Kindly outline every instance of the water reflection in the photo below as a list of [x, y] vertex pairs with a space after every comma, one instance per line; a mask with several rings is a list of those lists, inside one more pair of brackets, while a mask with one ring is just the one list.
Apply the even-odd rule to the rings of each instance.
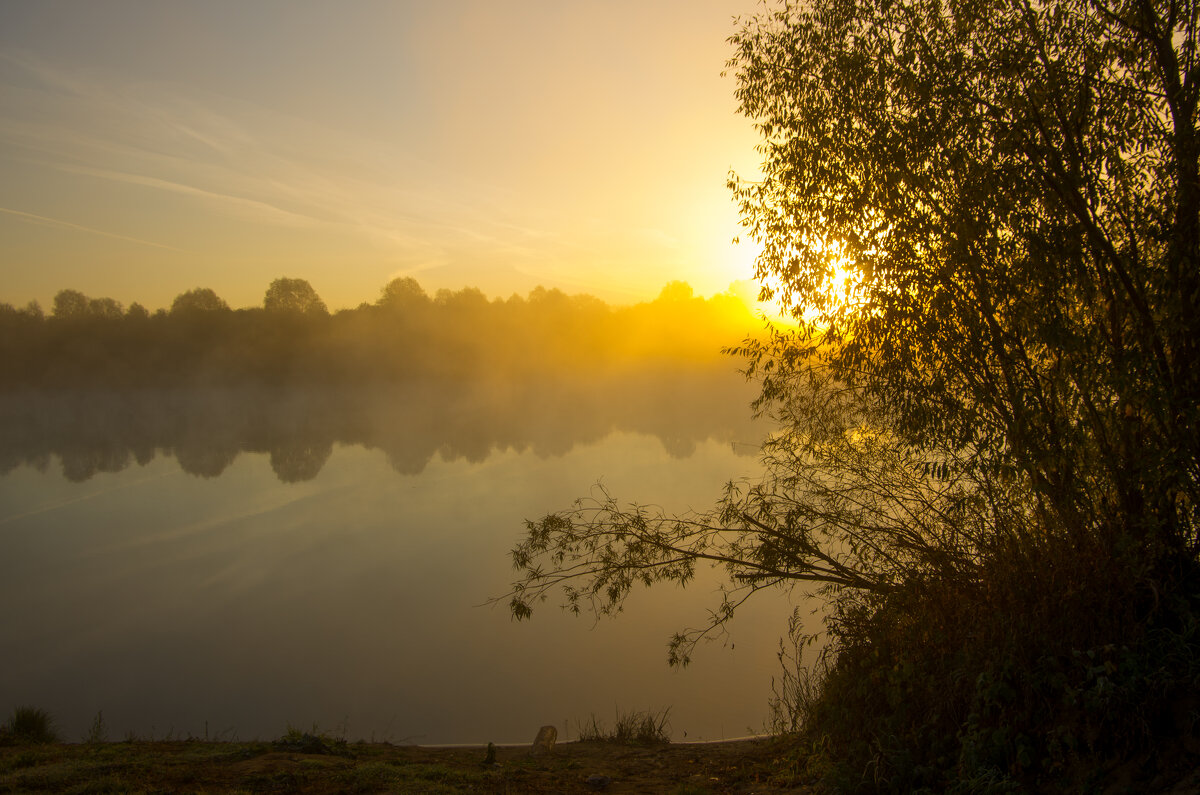
[[655, 436], [674, 459], [690, 457], [698, 444], [710, 440], [732, 443], [739, 453], [754, 453], [756, 438], [747, 406], [753, 390], [736, 374], [724, 369], [712, 371], [659, 372], [591, 380], [525, 379], [470, 382], [426, 379], [371, 389], [335, 387], [294, 390], [264, 387], [121, 391], [112, 390], [32, 391], [0, 396], [0, 475], [24, 464], [44, 471], [56, 457], [67, 480], [80, 483], [101, 472], [118, 472], [134, 464], [145, 465], [159, 455], [173, 456], [183, 471], [204, 478], [218, 477], [244, 452], [268, 453], [274, 474], [285, 483], [308, 481], [318, 476], [336, 444], [383, 450], [392, 468], [403, 475], [421, 474], [435, 454], [448, 461], [482, 462], [498, 451], [531, 452], [540, 457], [562, 456], [579, 445], [596, 442], [619, 430]]
[[509, 552], [526, 519], [568, 506], [601, 477], [615, 495], [675, 512], [707, 508], [728, 479], [753, 475], [759, 427], [751, 425], [746, 407], [754, 391], [734, 373], [693, 373], [579, 382], [495, 381], [473, 384], [415, 379], [401, 388], [47, 393], [0, 396], [0, 603], [22, 606], [0, 614], [0, 705], [34, 704], [52, 711], [68, 738], [82, 738], [99, 710], [115, 729], [149, 737], [203, 735], [207, 726], [246, 738], [275, 738], [290, 725], [349, 726], [350, 737], [432, 742], [528, 742], [539, 725], [555, 722], [564, 734], [595, 712], [670, 707], [676, 738], [721, 739], [762, 728], [779, 635], [791, 608], [781, 594], [739, 614], [735, 643], [715, 644], [684, 672], [667, 668], [665, 645], [672, 633], [703, 619], [715, 603], [716, 576], [701, 574], [690, 588], [638, 593], [621, 620], [595, 625], [548, 608], [534, 621], [514, 625], [504, 611], [479, 606], [511, 584]]

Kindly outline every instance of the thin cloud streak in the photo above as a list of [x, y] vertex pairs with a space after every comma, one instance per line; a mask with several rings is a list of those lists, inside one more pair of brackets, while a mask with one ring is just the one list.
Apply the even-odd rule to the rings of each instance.
[[[34, 162], [57, 170], [187, 196], [240, 217], [276, 225], [318, 227], [374, 242], [406, 258], [416, 255], [423, 264], [435, 264], [478, 254], [554, 257], [529, 245], [533, 240], [552, 248], [556, 233], [536, 228], [504, 210], [506, 190], [447, 177], [440, 166], [398, 153], [396, 148], [215, 96], [200, 99], [183, 87], [131, 84], [89, 83], [87, 78], [40, 63], [34, 56], [0, 56], [29, 74], [35, 83], [21, 90], [37, 95], [39, 106], [52, 110], [51, 118], [0, 119], [0, 137], [40, 156]], [[102, 128], [53, 117], [83, 107], [89, 116], [107, 120]], [[123, 164], [121, 169], [82, 165], [99, 161]]]
[[81, 166], [57, 165], [59, 169], [68, 172], [183, 194], [235, 209], [241, 214], [246, 214], [258, 220], [288, 225], [301, 225], [311, 223], [316, 219], [307, 216], [291, 212], [265, 202], [238, 196], [210, 191], [190, 185], [152, 177]]
[[[201, 258], [130, 256], [82, 241], [25, 235], [4, 248], [14, 261], [39, 263], [10, 282], [14, 294], [47, 293], [58, 283], [98, 280], [88, 261], [101, 263], [131, 299], [162, 303], [177, 284], [205, 281], [239, 303], [282, 270], [311, 280], [332, 306], [353, 305], [390, 273], [429, 273], [429, 289], [475, 284], [494, 296], [537, 283], [595, 293], [610, 300], [649, 298], [669, 279], [686, 279], [705, 294], [722, 289], [741, 271], [714, 226], [736, 223], [723, 185], [731, 151], [744, 139], [719, 115], [729, 92], [711, 90], [724, 60], [723, 35], [740, 0], [677, 4], [687, 17], [658, 6], [636, 30], [629, 29], [619, 9], [524, 9], [500, 13], [484, 2], [447, 11], [421, 4], [345, 14], [304, 2], [288, 25], [270, 25], [270, 14], [219, 0], [229, 15], [183, 6], [57, 21], [50, 12], [29, 13], [30, 26], [0, 32], [0, 205], [97, 230], [119, 229], [133, 238], [196, 249]], [[611, 60], [613, 37], [630, 45], [629, 59]], [[334, 56], [322, 67], [311, 56], [318, 51]]]
[[109, 232], [62, 220], [0, 206], [0, 212], [14, 216], [31, 222], [46, 224], [77, 231], [93, 234], [146, 246], [173, 251], [186, 254], [194, 254], [195, 252], [169, 245], [120, 234]]

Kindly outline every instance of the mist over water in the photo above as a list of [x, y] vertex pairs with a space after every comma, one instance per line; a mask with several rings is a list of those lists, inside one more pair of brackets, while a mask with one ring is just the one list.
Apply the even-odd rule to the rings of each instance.
[[704, 647], [692, 667], [678, 672], [665, 666], [666, 643], [673, 631], [702, 622], [716, 601], [711, 578], [689, 588], [641, 593], [618, 620], [595, 624], [545, 605], [530, 623], [513, 624], [504, 609], [480, 606], [511, 582], [507, 555], [528, 519], [569, 505], [599, 482], [621, 498], [682, 510], [708, 508], [727, 480], [753, 474], [759, 433], [746, 408], [754, 389], [728, 368], [595, 379], [493, 379], [471, 383], [424, 379], [372, 389], [341, 387], [13, 392], [0, 397], [0, 598], [11, 608], [0, 615], [1, 703], [34, 703], [55, 713], [68, 737], [80, 738], [101, 709], [113, 735], [275, 737], [291, 726], [345, 727], [350, 737], [403, 742], [528, 742], [539, 725], [554, 723], [566, 737], [593, 714], [611, 721], [614, 709], [669, 709], [676, 739], [716, 739], [762, 730], [774, 661], [773, 650], [789, 607], [782, 597], [738, 618], [731, 638]]
[[171, 456], [186, 473], [204, 477], [220, 476], [242, 453], [268, 453], [272, 470], [284, 483], [310, 480], [318, 475], [337, 444], [382, 450], [392, 468], [402, 474], [420, 474], [434, 456], [477, 463], [503, 451], [530, 452], [541, 457], [566, 454], [578, 445], [596, 443], [616, 430], [643, 433], [657, 438], [672, 457], [689, 457], [699, 443], [709, 439], [729, 442], [748, 455], [756, 448], [746, 385], [727, 371], [708, 371], [641, 373], [570, 380], [552, 377], [451, 381], [426, 378], [383, 386], [233, 387], [121, 390], [97, 388], [25, 391], [0, 395], [0, 474], [22, 464], [41, 470], [54, 463], [68, 481], [82, 482], [101, 472], [119, 472], [130, 466], [146, 465], [157, 456]]
[[718, 602], [715, 577], [702, 574], [692, 586], [636, 594], [623, 617], [597, 624], [544, 605], [530, 622], [513, 623], [504, 605], [484, 606], [512, 584], [509, 552], [524, 533], [524, 522], [570, 506], [600, 484], [618, 498], [680, 512], [709, 509], [727, 481], [754, 475], [762, 434], [748, 407], [756, 392], [719, 351], [757, 325], [743, 304], [727, 296], [697, 299], [685, 284], [672, 284], [654, 301], [626, 308], [546, 290], [495, 301], [472, 289], [428, 295], [410, 278], [389, 282], [376, 303], [331, 313], [303, 279], [273, 281], [261, 308], [231, 309], [210, 289], [188, 290], [166, 312], [62, 290], [51, 313], [0, 305], [0, 593], [0, 704], [50, 709], [68, 738], [79, 739], [101, 710], [111, 736], [272, 738], [313, 724], [354, 738], [427, 743], [529, 742], [540, 725], [557, 724], [564, 739], [594, 715], [610, 722], [615, 711], [668, 709], [677, 739], [721, 739], [762, 730], [778, 643], [790, 606], [782, 593], [740, 612], [731, 636], [704, 648], [686, 671], [667, 668], [666, 644], [674, 632], [704, 623]]

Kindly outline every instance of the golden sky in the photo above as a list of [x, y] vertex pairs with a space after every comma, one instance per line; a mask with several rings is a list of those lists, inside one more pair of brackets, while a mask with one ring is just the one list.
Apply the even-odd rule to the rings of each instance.
[[67, 287], [157, 309], [188, 288], [209, 286], [234, 306], [259, 305], [268, 282], [279, 276], [307, 278], [332, 309], [374, 300], [389, 278], [410, 274], [429, 290], [473, 285], [496, 297], [545, 285], [625, 303], [654, 297], [665, 283], [679, 278], [707, 296], [751, 275], [752, 251], [729, 244], [738, 231], [736, 209], [724, 184], [729, 169], [753, 176], [755, 132], [736, 112], [733, 77], [721, 78], [736, 14], [754, 12], [752, 0], [530, 0], [466, 2], [427, 0], [205, 0], [198, 2], [39, 0], [0, 4], [0, 301], [21, 305], [34, 298], [48, 308], [54, 292]]

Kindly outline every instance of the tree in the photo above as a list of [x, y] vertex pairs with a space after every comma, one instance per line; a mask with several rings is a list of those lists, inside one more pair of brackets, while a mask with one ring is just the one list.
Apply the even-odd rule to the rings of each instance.
[[86, 317], [88, 313], [89, 299], [85, 295], [78, 291], [70, 289], [59, 290], [54, 298], [52, 311], [53, 317], [61, 319]]
[[120, 320], [124, 315], [124, 310], [120, 302], [114, 299], [105, 297], [90, 299], [88, 303], [87, 313], [90, 317], [97, 318], [103, 318], [113, 320]]
[[390, 309], [401, 310], [430, 305], [430, 298], [416, 280], [411, 277], [401, 277], [391, 280], [381, 291], [381, 295], [377, 302], [378, 306]]
[[44, 319], [44, 313], [39, 302], [35, 300], [30, 300], [20, 312], [26, 317], [33, 320], [40, 321]]
[[438, 290], [434, 298], [435, 306], [468, 315], [476, 315], [487, 310], [489, 303], [487, 296], [477, 287], [465, 287], [460, 290], [454, 291], [444, 288]]
[[264, 298], [264, 309], [271, 312], [307, 315], [327, 315], [329, 310], [312, 287], [306, 280], [295, 278], [278, 278], [270, 284]]
[[174, 300], [170, 310], [172, 314], [189, 314], [203, 312], [229, 311], [229, 305], [210, 288], [195, 288], [178, 295]]
[[[636, 584], [689, 581], [705, 562], [725, 567], [730, 585], [707, 627], [675, 637], [670, 660], [683, 663], [697, 638], [729, 621], [740, 602], [762, 588], [807, 582], [829, 599], [827, 693], [843, 687], [844, 704], [870, 704], [914, 763], [912, 786], [946, 786], [946, 779], [920, 780], [914, 769], [936, 770], [946, 735], [966, 743], [976, 729], [953, 721], [971, 711], [976, 687], [1004, 661], [1029, 688], [1036, 664], [1071, 665], [1070, 650], [1124, 647], [1153, 660], [1149, 629], [1183, 625], [1197, 594], [1200, 512], [1200, 369], [1200, 143], [1195, 116], [1200, 80], [1195, 5], [1164, 0], [1009, 0], [815, 0], [810, 4], [769, 7], [731, 37], [740, 109], [761, 132], [762, 181], [730, 180], [747, 229], [763, 246], [757, 274], [791, 310], [802, 328], [739, 348], [763, 390], [756, 406], [780, 424], [765, 446], [763, 480], [731, 485], [714, 512], [682, 518], [619, 503], [606, 494], [532, 523], [512, 557], [520, 575], [509, 601], [518, 619], [559, 587], [569, 608], [613, 613]], [[928, 691], [924, 729], [894, 717], [905, 710], [845, 683], [872, 681], [882, 662], [918, 666]], [[930, 625], [961, 643], [953, 678], [939, 647], [928, 635]], [[1011, 743], [1000, 754], [1017, 773], [1049, 758], [1022, 756]], [[860, 754], [880, 771], [898, 762], [878, 745]], [[1141, 724], [1109, 717], [1107, 742]]]
[[670, 282], [664, 286], [656, 300], [663, 302], [684, 302], [690, 300], [694, 297], [694, 290], [687, 282], [675, 280]]
[[[829, 2], [809, 16], [785, 10], [735, 36], [742, 108], [765, 134], [766, 178], [761, 184], [733, 184], [748, 224], [766, 247], [758, 269], [781, 280], [786, 298], [819, 315], [819, 359], [838, 377], [894, 411], [888, 426], [916, 446], [947, 448], [960, 470], [1013, 470], [1027, 477], [1044, 522], [1078, 533], [1100, 521], [1116, 528], [1130, 518], [1174, 545], [1195, 544], [1195, 521], [1177, 505], [1196, 503], [1197, 434], [1198, 234], [1195, 32], [1174, 5], [1056, 2], [1038, 6], [879, 2], [861, 10]], [[859, 279], [852, 305], [837, 305], [824, 287], [837, 260], [853, 262]], [[1167, 456], [1146, 460], [1146, 444], [1155, 445]]]
[[90, 298], [78, 291], [70, 289], [65, 289], [58, 292], [54, 297], [53, 316], [60, 319], [70, 318], [74, 319], [97, 318], [120, 319], [124, 313], [121, 303], [111, 298]]

